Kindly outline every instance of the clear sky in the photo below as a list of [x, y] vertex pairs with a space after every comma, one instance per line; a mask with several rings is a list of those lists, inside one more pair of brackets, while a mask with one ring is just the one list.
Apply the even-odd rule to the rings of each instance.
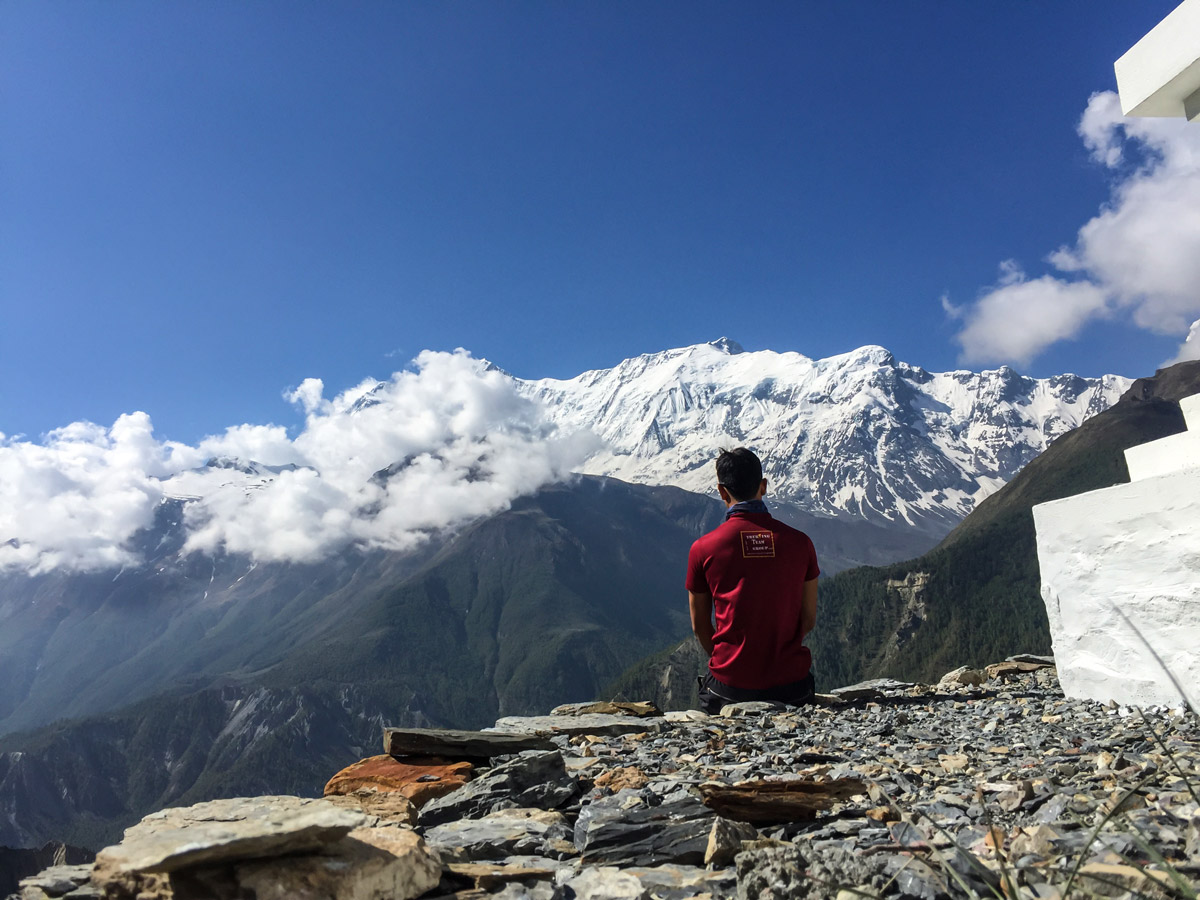
[[315, 376], [333, 390], [392, 373], [425, 349], [465, 348], [523, 377], [566, 377], [640, 353], [730, 336], [744, 345], [823, 357], [873, 342], [931, 370], [1011, 364], [1030, 374], [1148, 374], [1176, 352], [1200, 306], [1195, 295], [1107, 269], [1106, 236], [1136, 217], [1174, 235], [1164, 266], [1186, 285], [1200, 227], [1178, 229], [1164, 204], [1195, 195], [1194, 132], [1126, 133], [1097, 93], [1115, 89], [1112, 62], [1176, 5], [1174, 0], [775, 2], [117, 2], [5, 0], [0, 18], [0, 432], [30, 437], [81, 418], [107, 425], [123, 412], [147, 411], [160, 436], [188, 442], [236, 423], [298, 422], [281, 392]]

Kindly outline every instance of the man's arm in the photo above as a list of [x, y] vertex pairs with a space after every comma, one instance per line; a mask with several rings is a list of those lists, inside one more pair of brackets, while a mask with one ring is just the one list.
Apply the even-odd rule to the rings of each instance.
[[689, 606], [693, 633], [694, 633], [705, 653], [711, 656], [713, 649], [713, 642], [714, 628], [712, 622], [712, 595], [705, 593], [695, 593], [689, 591]]
[[815, 625], [816, 619], [818, 588], [818, 579], [814, 578], [804, 583], [801, 611], [801, 628], [804, 635], [809, 634]]

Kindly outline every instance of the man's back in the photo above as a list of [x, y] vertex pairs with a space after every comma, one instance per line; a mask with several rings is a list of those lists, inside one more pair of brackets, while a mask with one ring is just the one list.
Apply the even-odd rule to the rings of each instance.
[[803, 620], [805, 585], [820, 574], [814, 548], [808, 536], [763, 512], [734, 510], [725, 523], [697, 540], [690, 549], [686, 587], [691, 594], [711, 594], [716, 623], [709, 669], [722, 683], [743, 689], [765, 689], [806, 679], [811, 666], [811, 655], [803, 643]]

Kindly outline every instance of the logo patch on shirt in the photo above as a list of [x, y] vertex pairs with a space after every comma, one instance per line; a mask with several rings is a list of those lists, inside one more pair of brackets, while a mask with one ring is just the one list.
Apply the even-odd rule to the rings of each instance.
[[743, 554], [743, 558], [775, 558], [775, 533], [768, 531], [759, 532], [755, 531], [741, 531], [741, 535]]

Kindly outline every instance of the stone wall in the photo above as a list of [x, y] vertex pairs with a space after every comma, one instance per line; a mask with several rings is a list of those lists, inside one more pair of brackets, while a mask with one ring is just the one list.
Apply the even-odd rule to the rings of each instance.
[[1200, 706], [1200, 524], [1200, 394], [1179, 401], [1189, 431], [1126, 450], [1131, 482], [1033, 507], [1042, 586], [1062, 688], [1068, 696], [1142, 705], [1157, 704]]

